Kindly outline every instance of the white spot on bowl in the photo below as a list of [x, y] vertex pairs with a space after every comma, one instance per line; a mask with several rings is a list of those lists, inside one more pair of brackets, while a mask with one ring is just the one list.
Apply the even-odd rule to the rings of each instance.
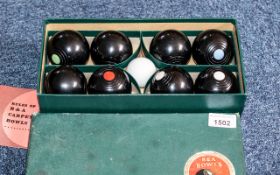
[[220, 71], [216, 71], [213, 76], [214, 76], [215, 80], [220, 81], [224, 80], [225, 78], [225, 74], [224, 73]]
[[155, 78], [158, 82], [160, 80], [166, 75], [164, 71], [162, 71], [158, 72], [155, 76]]
[[215, 60], [222, 60], [224, 58], [224, 54], [225, 55], [223, 50], [222, 49], [218, 49], [214, 51], [214, 55], [213, 55]]

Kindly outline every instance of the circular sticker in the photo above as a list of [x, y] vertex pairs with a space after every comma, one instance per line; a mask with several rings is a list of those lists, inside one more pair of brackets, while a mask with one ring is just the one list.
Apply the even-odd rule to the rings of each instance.
[[213, 76], [214, 76], [214, 77], [217, 81], [221, 81], [225, 79], [225, 74], [224, 73], [220, 71], [216, 71]]
[[28, 145], [28, 141], [32, 114], [39, 111], [38, 103], [37, 100], [36, 91], [31, 91], [23, 94], [17, 97], [10, 102], [5, 109], [3, 115], [2, 121], [2, 125], [4, 132], [9, 139], [14, 143], [22, 147], [27, 147]]
[[164, 71], [162, 71], [158, 72], [155, 76], [155, 78], [158, 82], [159, 81], [162, 79], [164, 79], [162, 78], [166, 75]]
[[56, 64], [60, 64], [61, 62], [60, 58], [57, 54], [53, 54], [51, 57], [52, 61]]
[[217, 60], [222, 60], [223, 59], [225, 54], [223, 50], [221, 49], [216, 49], [218, 50], [214, 51], [214, 59]]
[[235, 170], [232, 163], [231, 162], [228, 158], [220, 153], [212, 151], [204, 151], [195, 154], [191, 157], [189, 159], [185, 165], [184, 170], [184, 175], [235, 175]]
[[107, 71], [103, 74], [103, 78], [107, 81], [111, 81], [115, 79], [115, 73], [111, 71]]

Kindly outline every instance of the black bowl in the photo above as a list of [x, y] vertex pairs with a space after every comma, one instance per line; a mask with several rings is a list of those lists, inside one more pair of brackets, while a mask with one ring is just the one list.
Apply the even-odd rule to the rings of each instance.
[[132, 89], [131, 81], [130, 80], [128, 76], [124, 71], [119, 68], [111, 66], [107, 66], [109, 67], [103, 67], [95, 71], [90, 78], [88, 84], [88, 93], [91, 94], [101, 94], [105, 93], [107, 94], [126, 93], [131, 93]]
[[76, 64], [78, 65], [85, 64], [89, 58], [89, 45], [85, 37], [80, 33], [76, 31], [69, 30], [66, 30], [58, 32], [48, 41], [47, 48], [47, 53], [49, 61], [53, 64], [60, 65], [71, 65]]
[[238, 83], [236, 78], [234, 74], [231, 72], [227, 70], [220, 67], [210, 67], [200, 73], [197, 78], [195, 82], [195, 92], [198, 93], [237, 93], [238, 91]]
[[208, 64], [212, 65], [221, 64], [221, 65], [228, 64], [232, 61], [234, 52], [233, 49], [233, 44], [231, 38], [228, 37], [227, 34], [221, 31], [217, 30], [208, 30], [201, 33], [195, 38], [192, 49], [192, 52], [194, 60], [197, 64]]
[[153, 75], [150, 86], [150, 92], [153, 93], [193, 93], [193, 81], [191, 77], [187, 72], [182, 69], [174, 67], [168, 67], [159, 70]]
[[44, 89], [46, 93], [63, 94], [82, 94], [86, 93], [86, 89], [87, 81], [83, 73], [78, 69], [69, 65], [63, 65], [49, 72], [44, 81]]
[[158, 33], [153, 39], [150, 45], [150, 53], [157, 59], [165, 63], [172, 64], [186, 64], [189, 62], [191, 55], [191, 46], [190, 42], [187, 37], [182, 32], [174, 30], [166, 30]]
[[94, 63], [99, 65], [100, 64], [118, 64], [126, 60], [132, 55], [133, 51], [132, 45], [131, 42], [127, 36], [120, 32], [116, 31], [105, 31], [100, 33], [94, 38], [94, 39], [91, 45], [91, 57]]

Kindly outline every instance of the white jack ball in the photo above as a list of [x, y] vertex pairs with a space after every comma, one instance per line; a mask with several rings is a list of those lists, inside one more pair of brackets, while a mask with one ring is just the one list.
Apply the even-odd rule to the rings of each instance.
[[142, 57], [134, 59], [128, 64], [127, 69], [127, 71], [136, 81], [140, 88], [141, 87], [145, 87], [145, 86], [147, 82], [156, 71], [156, 68], [154, 64], [150, 59]]

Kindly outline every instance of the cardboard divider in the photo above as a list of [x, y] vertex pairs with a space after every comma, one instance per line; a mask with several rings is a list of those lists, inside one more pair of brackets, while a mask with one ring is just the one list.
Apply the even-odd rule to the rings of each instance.
[[86, 31], [97, 30], [101, 31], [106, 30], [122, 30], [133, 31], [137, 30], [142, 31], [151, 31], [155, 30], [155, 31], [171, 29], [182, 30], [204, 30], [213, 29], [226, 30], [233, 31], [235, 30], [235, 26], [230, 22], [181, 22], [179, 21], [175, 23], [173, 22], [145, 22], [137, 21], [129, 23], [125, 22], [125, 20], [122, 22], [114, 22], [102, 23], [98, 22], [86, 23], [75, 22], [71, 23], [47, 23], [46, 25], [46, 29], [47, 31], [54, 30], [67, 30], [65, 29], [74, 30], [82, 30]]

